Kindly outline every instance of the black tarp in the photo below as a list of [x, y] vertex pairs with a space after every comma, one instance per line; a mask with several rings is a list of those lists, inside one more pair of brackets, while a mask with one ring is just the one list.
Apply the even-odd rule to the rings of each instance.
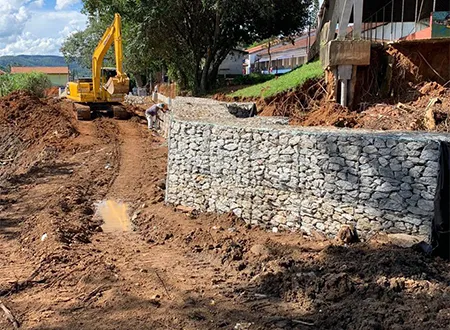
[[432, 244], [435, 254], [446, 259], [450, 259], [450, 143], [446, 142], [440, 142], [440, 170], [438, 180], [438, 184], [435, 201], [435, 215], [432, 230]]

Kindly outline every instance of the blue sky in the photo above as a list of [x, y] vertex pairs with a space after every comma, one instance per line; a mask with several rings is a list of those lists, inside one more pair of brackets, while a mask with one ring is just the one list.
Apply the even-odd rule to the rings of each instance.
[[0, 0], [0, 55], [17, 55], [21, 54], [38, 55], [60, 55], [59, 49], [63, 41], [73, 32], [84, 29], [86, 25], [86, 16], [80, 13], [82, 6], [81, 0]]

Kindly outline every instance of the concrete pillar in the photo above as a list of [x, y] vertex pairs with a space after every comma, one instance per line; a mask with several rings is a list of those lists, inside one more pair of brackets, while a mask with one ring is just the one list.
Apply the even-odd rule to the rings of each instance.
[[338, 67], [337, 74], [337, 78], [340, 83], [341, 88], [340, 93], [340, 104], [345, 107], [348, 105], [349, 97], [349, 92], [348, 88], [349, 82], [352, 78], [353, 66], [351, 65], [339, 65]]
[[353, 39], [361, 39], [362, 28], [363, 10], [363, 6], [364, 0], [355, 0], [354, 7], [354, 18], [353, 35]]
[[337, 39], [341, 40], [345, 39], [345, 37], [347, 33], [347, 29], [350, 22], [350, 19], [353, 7], [355, 0], [343, 0], [343, 2], [341, 2], [342, 7], [341, 8], [341, 13], [339, 21], [339, 26]]
[[326, 42], [330, 41], [334, 39], [335, 32], [336, 30], [337, 24], [339, 21], [340, 14], [341, 12], [342, 4], [344, 0], [336, 0], [335, 3], [334, 10], [333, 8], [333, 13], [329, 28], [328, 35], [326, 41]]

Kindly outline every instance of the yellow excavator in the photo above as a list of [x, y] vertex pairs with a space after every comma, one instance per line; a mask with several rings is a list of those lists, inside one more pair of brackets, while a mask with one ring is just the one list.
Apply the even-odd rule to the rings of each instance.
[[[93, 53], [92, 62], [92, 78], [80, 78], [74, 82], [69, 82], [66, 86], [66, 97], [74, 102], [77, 115], [79, 120], [89, 120], [100, 113], [105, 112], [119, 119], [128, 119], [128, 113], [121, 104], [124, 100], [125, 95], [129, 92], [129, 78], [123, 70], [123, 54], [121, 28], [121, 18], [119, 14], [115, 14], [114, 22], [108, 27]], [[112, 68], [102, 67], [103, 61], [106, 54], [114, 41], [115, 57], [116, 67]]]

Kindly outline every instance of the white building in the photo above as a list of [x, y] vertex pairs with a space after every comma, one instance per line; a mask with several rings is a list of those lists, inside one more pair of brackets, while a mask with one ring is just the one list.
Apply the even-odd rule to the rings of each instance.
[[243, 66], [247, 53], [246, 51], [237, 49], [235, 49], [230, 52], [226, 58], [222, 63], [219, 68], [219, 76], [225, 76], [223, 77], [242, 75], [243, 73]]

